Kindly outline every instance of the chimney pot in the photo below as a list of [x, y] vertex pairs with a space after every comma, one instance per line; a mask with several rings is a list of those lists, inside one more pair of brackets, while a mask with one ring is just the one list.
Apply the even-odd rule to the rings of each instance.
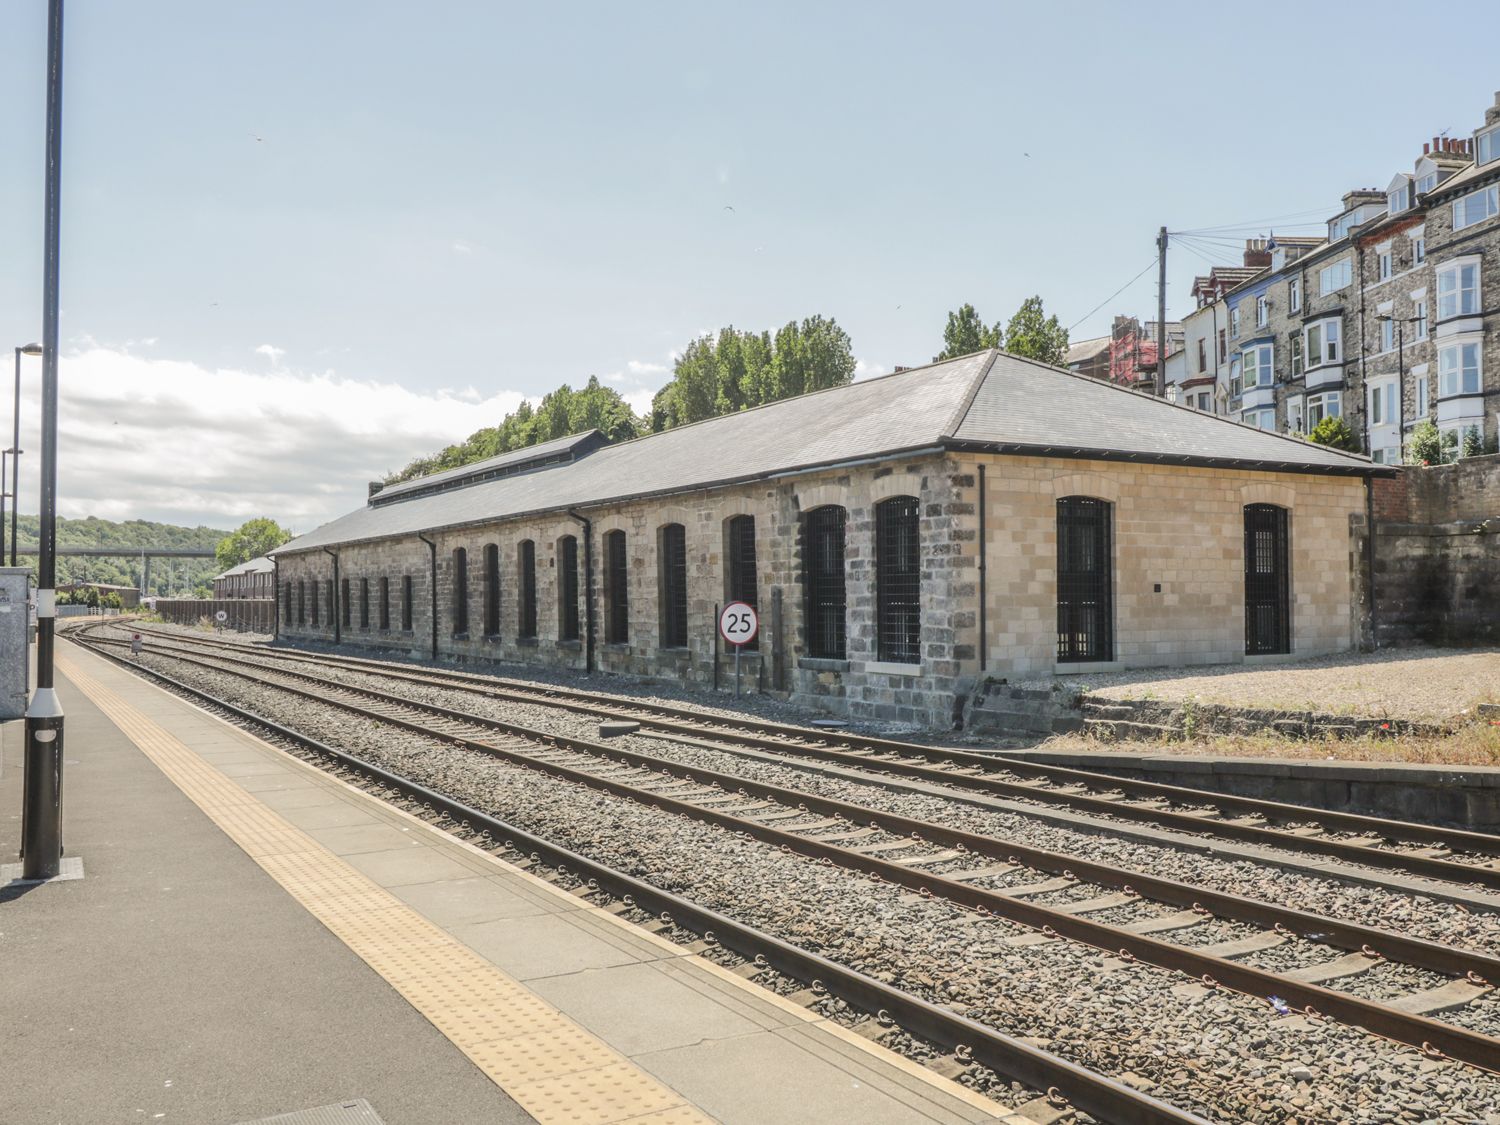
[[1424, 143], [1423, 148], [1423, 156], [1429, 155], [1429, 145], [1426, 143]]

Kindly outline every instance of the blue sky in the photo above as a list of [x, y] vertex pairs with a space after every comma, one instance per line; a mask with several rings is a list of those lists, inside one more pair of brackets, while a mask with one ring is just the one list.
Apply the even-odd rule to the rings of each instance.
[[[1078, 338], [1106, 331], [1112, 313], [1155, 310], [1154, 268], [1092, 316], [1085, 315], [1153, 260], [1156, 227], [1299, 230], [1333, 213], [1344, 190], [1386, 184], [1434, 133], [1468, 134], [1500, 85], [1492, 53], [1500, 15], [1480, 7], [1433, 55], [1397, 29], [1412, 27], [1410, 6], [1259, 4], [1255, 20], [1212, 5], [533, 5], [69, 0], [66, 51], [63, 295], [64, 512], [232, 523], [263, 510], [303, 529], [359, 502], [364, 480], [489, 423], [524, 397], [598, 373], [642, 404], [666, 377], [671, 355], [699, 332], [729, 323], [758, 330], [818, 312], [848, 329], [864, 374], [931, 359], [948, 309], [970, 300], [992, 321], [1037, 292]], [[0, 323], [5, 348], [40, 334], [44, 0], [12, 0], [0, 7]], [[1208, 264], [1185, 249], [1171, 260], [1168, 308], [1185, 312], [1191, 278]], [[168, 445], [198, 469], [163, 468]]]

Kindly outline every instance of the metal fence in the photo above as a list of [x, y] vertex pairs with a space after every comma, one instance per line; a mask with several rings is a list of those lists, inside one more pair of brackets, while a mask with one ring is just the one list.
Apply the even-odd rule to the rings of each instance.
[[[267, 633], [273, 632], [275, 606], [274, 598], [245, 599], [172, 599], [156, 598], [155, 610], [166, 621], [177, 624], [192, 625], [203, 623], [236, 631]], [[218, 618], [220, 613], [225, 614], [223, 619]]]

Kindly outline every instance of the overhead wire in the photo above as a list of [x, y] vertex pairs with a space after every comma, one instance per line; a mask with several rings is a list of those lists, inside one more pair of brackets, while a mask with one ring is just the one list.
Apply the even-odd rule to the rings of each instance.
[[1153, 256], [1142, 270], [1135, 275], [1118, 289], [1068, 327], [1067, 331], [1070, 332], [1121, 294], [1150, 270], [1158, 265], [1158, 258]]

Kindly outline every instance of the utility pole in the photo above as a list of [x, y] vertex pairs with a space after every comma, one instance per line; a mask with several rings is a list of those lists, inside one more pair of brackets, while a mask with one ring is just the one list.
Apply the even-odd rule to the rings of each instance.
[[1165, 367], [1167, 348], [1166, 321], [1166, 262], [1168, 239], [1167, 229], [1164, 225], [1160, 228], [1157, 243], [1159, 254], [1158, 332], [1158, 355], [1156, 368], [1155, 393], [1158, 398], [1165, 397], [1166, 390]]
[[40, 477], [38, 586], [37, 683], [25, 716], [25, 775], [23, 784], [22, 879], [41, 882], [58, 876], [61, 870], [64, 715], [54, 687], [53, 651], [56, 596], [56, 464], [58, 384], [58, 325], [59, 303], [63, 0], [48, 0], [43, 327], [42, 435]]

